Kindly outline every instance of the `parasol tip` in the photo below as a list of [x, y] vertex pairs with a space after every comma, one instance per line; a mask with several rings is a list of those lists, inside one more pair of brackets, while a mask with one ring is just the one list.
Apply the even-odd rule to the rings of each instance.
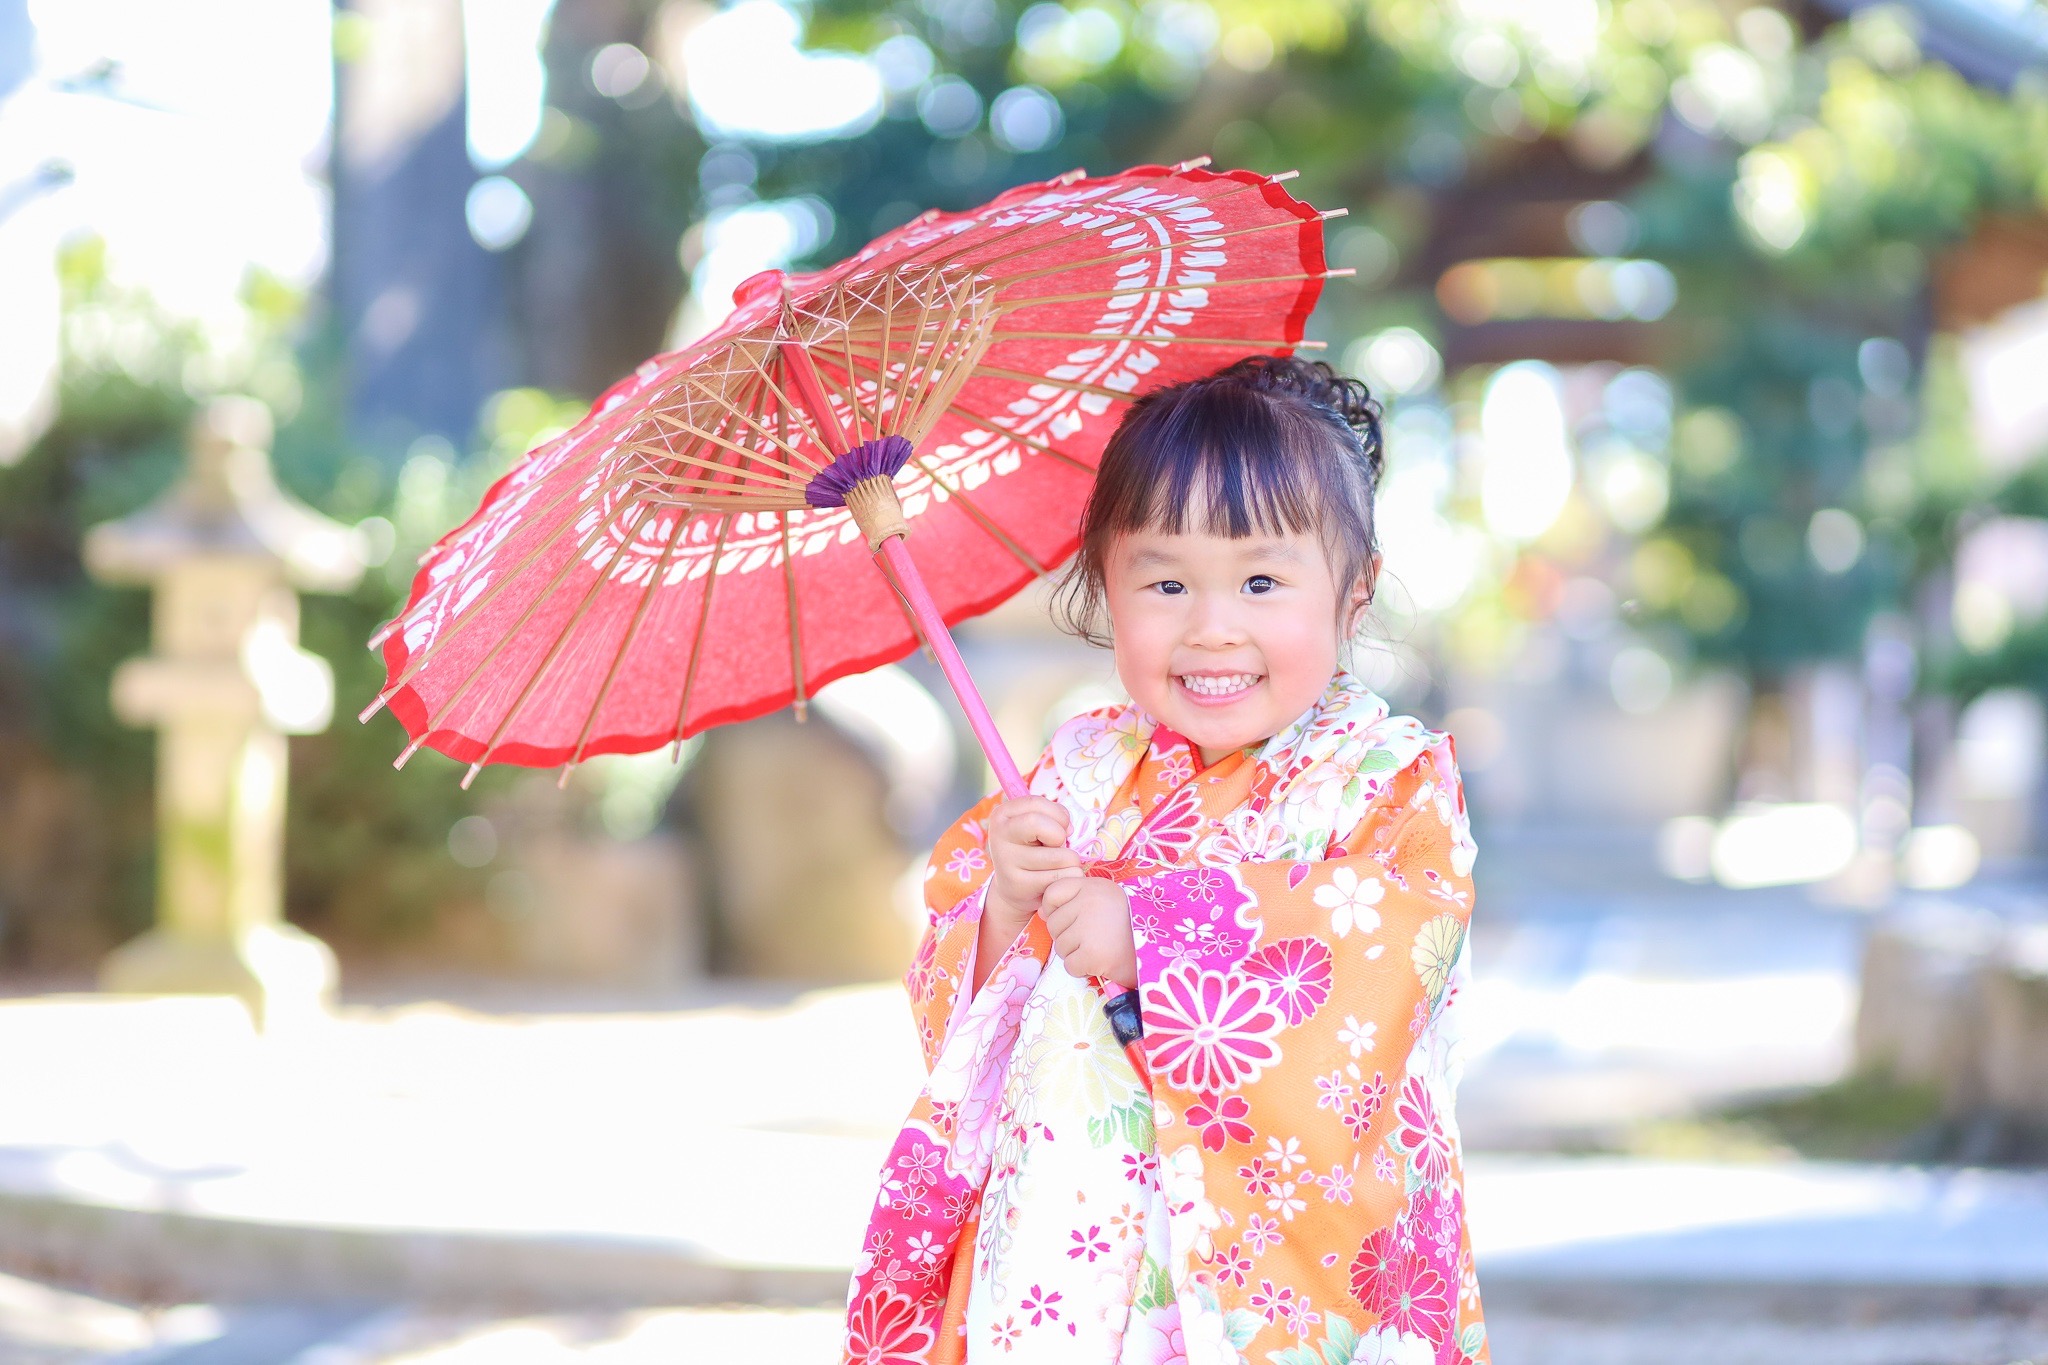
[[386, 706], [388, 699], [388, 694], [379, 694], [372, 703], [359, 713], [358, 719], [360, 723], [366, 723]]
[[484, 766], [480, 761], [471, 764], [460, 781], [460, 789], [468, 790]]
[[734, 290], [732, 298], [736, 307], [744, 307], [759, 300], [780, 295], [786, 276], [782, 270], [768, 269], [757, 273], [742, 281]]
[[1175, 173], [1182, 173], [1192, 170], [1207, 167], [1212, 163], [1212, 157], [1208, 155], [1202, 155], [1176, 163], [1172, 168]]

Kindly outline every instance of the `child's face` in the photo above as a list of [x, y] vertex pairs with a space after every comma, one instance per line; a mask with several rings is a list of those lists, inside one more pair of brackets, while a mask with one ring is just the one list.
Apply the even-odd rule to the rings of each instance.
[[1105, 555], [1105, 586], [1119, 677], [1134, 701], [1200, 748], [1205, 765], [1233, 750], [1271, 738], [1317, 701], [1337, 666], [1343, 633], [1368, 598], [1364, 582], [1340, 586], [1324, 545], [1311, 534], [1259, 535], [1236, 539], [1214, 534], [1143, 531], [1118, 536]]

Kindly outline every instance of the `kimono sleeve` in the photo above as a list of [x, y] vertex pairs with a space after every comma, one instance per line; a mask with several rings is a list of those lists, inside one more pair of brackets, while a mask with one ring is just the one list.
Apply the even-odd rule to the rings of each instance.
[[905, 982], [927, 1067], [932, 1066], [945, 1037], [963, 985], [971, 979], [983, 894], [992, 868], [985, 844], [987, 819], [1000, 798], [991, 795], [970, 808], [936, 843], [925, 868], [922, 894], [929, 919]]
[[[1350, 1051], [1342, 1026], [1314, 1030], [1332, 1004], [1384, 1029], [1374, 1049], [1412, 1040], [1444, 997], [1467, 930], [1472, 905], [1471, 848], [1459, 786], [1446, 749], [1424, 752], [1396, 777], [1356, 828], [1319, 860], [1248, 861], [1229, 867], [1179, 868], [1126, 879], [1138, 941], [1141, 997], [1154, 1072], [1175, 1087], [1214, 1094], [1251, 1084], [1281, 1053], [1271, 1042], [1284, 1030], [1303, 1040]], [[1215, 992], [1241, 997], [1253, 988], [1267, 1008], [1240, 1019]], [[1223, 985], [1204, 984], [1205, 975], [1229, 978]]]

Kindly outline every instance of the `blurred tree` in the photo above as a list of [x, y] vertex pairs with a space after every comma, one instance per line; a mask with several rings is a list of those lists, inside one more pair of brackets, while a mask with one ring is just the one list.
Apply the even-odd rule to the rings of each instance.
[[699, 166], [706, 144], [686, 109], [667, 89], [663, 67], [648, 58], [662, 10], [650, 0], [558, 0], [545, 44], [548, 100], [535, 144], [507, 173], [532, 197], [533, 225], [506, 254], [513, 276], [513, 303], [523, 382], [556, 392], [595, 395], [627, 374], [665, 341], [684, 285], [677, 244], [702, 209]]
[[330, 161], [332, 249], [326, 294], [345, 385], [348, 434], [366, 447], [394, 455], [422, 434], [457, 444], [468, 440], [480, 402], [515, 378], [506, 329], [503, 263], [478, 240], [469, 221], [477, 183], [467, 153], [463, 9], [462, 0], [343, 0], [334, 22], [335, 120]]
[[[1990, 212], [2037, 212], [2048, 180], [2048, 102], [2037, 85], [1982, 89], [1920, 54], [1911, 7], [1862, 11], [1845, 22], [1808, 5], [1731, 10], [1710, 0], [1564, 0], [1518, 8], [1440, 6], [1429, 0], [1152, 0], [1140, 6], [984, 0], [820, 0], [807, 12], [806, 44], [869, 54], [885, 87], [880, 118], [855, 135], [809, 141], [707, 134], [699, 187], [712, 216], [756, 200], [818, 195], [834, 224], [798, 261], [830, 261], [929, 204], [953, 209], [1080, 163], [1100, 169], [1213, 152], [1222, 164], [1301, 168], [1304, 195], [1358, 211], [1331, 246], [1361, 277], [1333, 285], [1315, 326], [1338, 343], [1395, 324], [1417, 326], [1453, 360], [1523, 354], [1658, 362], [1674, 376], [1681, 411], [1672, 426], [1669, 508], [1660, 532], [1618, 556], [1615, 585], [1669, 654], [1731, 662], [1768, 687], [1814, 660], [1857, 658], [1872, 614], [1908, 608], [1950, 545], [1925, 509], [1951, 503], [1959, 490], [1896, 474], [1919, 422], [1918, 387], [1930, 329], [1930, 263]], [[1636, 322], [1544, 323], [1473, 349], [1475, 327], [1443, 310], [1439, 282], [1462, 255], [1537, 250], [1654, 257], [1676, 272], [1679, 310], [1649, 340]], [[691, 122], [687, 68], [675, 38], [704, 16], [684, 0], [640, 10], [680, 125]], [[1566, 211], [1611, 197], [1621, 201], [1596, 222]], [[554, 65], [574, 71], [573, 38], [562, 30]], [[686, 261], [702, 259], [702, 226], [683, 241]], [[641, 150], [644, 174], [669, 164]]]

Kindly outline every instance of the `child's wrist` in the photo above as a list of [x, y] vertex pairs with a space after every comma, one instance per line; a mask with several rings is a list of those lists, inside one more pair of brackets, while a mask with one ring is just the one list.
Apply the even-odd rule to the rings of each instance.
[[1033, 913], [1032, 908], [1017, 906], [1005, 897], [992, 879], [983, 899], [983, 917], [999, 926], [1011, 927], [1020, 932]]

